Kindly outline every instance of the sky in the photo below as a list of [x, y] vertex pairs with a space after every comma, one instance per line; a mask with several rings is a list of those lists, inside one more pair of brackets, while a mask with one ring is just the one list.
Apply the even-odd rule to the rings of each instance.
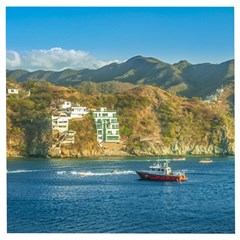
[[78, 69], [89, 68], [96, 69], [112, 62], [122, 62], [134, 56], [139, 55], [156, 58], [167, 63], [175, 63], [181, 60], [186, 60], [192, 63], [220, 63], [234, 58], [234, 7], [228, 7], [6, 7], [6, 27], [7, 69], [46, 70], [60, 70], [68, 68]]

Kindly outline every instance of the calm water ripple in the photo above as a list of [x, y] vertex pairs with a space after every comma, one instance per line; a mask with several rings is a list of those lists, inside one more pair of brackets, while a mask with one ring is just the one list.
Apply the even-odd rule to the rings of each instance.
[[234, 172], [234, 157], [227, 158], [214, 158], [212, 164], [202, 164], [198, 163], [199, 158], [190, 158], [185, 161], [171, 162], [172, 170], [185, 169], [189, 181], [183, 182], [159, 182], [139, 180], [134, 170], [147, 169], [153, 162], [155, 158], [141, 159], [89, 160], [35, 159], [9, 159], [7, 172], [8, 204], [8, 233], [117, 233], [235, 233]]

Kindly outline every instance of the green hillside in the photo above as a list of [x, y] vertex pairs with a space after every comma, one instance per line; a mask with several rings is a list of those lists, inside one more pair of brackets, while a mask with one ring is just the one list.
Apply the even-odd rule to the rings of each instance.
[[[140, 86], [119, 91], [110, 94], [108, 89], [105, 93], [94, 92], [93, 94], [85, 93], [77, 88], [56, 86], [50, 83], [43, 81], [29, 81], [22, 83], [14, 83], [14, 85], [23, 91], [31, 91], [31, 96], [7, 96], [7, 156], [45, 156], [49, 155], [49, 150], [54, 139], [51, 133], [51, 102], [60, 99], [65, 99], [89, 108], [107, 107], [109, 109], [117, 109], [120, 128], [121, 142], [109, 147], [101, 148], [96, 140], [95, 126], [90, 114], [81, 120], [70, 120], [70, 128], [77, 132], [76, 137], [76, 142], [70, 146], [62, 147], [63, 157], [78, 157], [101, 156], [112, 155], [116, 156], [137, 155], [186, 155], [207, 154], [226, 155], [234, 153], [234, 119], [228, 104], [227, 103], [227, 91], [226, 96], [222, 96], [221, 101], [213, 103], [203, 102], [197, 98], [189, 99], [177, 96], [168, 92], [152, 86]], [[13, 82], [8, 80], [7, 84], [10, 86]], [[110, 149], [117, 149], [111, 153]]]

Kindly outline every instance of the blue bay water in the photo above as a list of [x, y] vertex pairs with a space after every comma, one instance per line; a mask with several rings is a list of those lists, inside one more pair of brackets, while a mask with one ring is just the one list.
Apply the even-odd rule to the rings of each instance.
[[[189, 158], [185, 161], [170, 162], [173, 170], [184, 169], [188, 178], [187, 182], [159, 182], [139, 180], [134, 170], [147, 169], [157, 158], [100, 159], [9, 159], [7, 174], [7, 224], [9, 233], [231, 233], [235, 233], [234, 172], [234, 157], [229, 157], [215, 158], [212, 164], [199, 164], [199, 158]], [[118, 172], [113, 172], [116, 168]]]

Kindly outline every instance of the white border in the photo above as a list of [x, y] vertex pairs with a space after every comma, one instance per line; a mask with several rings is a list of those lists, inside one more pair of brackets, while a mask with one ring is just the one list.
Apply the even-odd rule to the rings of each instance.
[[240, 169], [239, 157], [240, 157], [239, 153], [239, 149], [238, 146], [240, 146], [239, 138], [240, 134], [240, 130], [239, 121], [240, 123], [239, 115], [240, 111], [239, 106], [240, 99], [239, 92], [240, 69], [239, 70], [240, 64], [240, 54], [239, 56], [240, 50], [240, 3], [238, 0], [238, 3], [234, 5], [235, 9], [234, 8], [235, 13], [234, 14], [235, 26], [234, 31], [235, 35], [234, 37], [235, 61], [235, 114], [235, 148], [236, 152], [235, 157], [235, 217], [236, 235], [240, 236], [240, 212], [239, 205], [240, 201], [239, 192], [240, 180], [238, 176], [238, 173]]
[[177, 6], [181, 7], [182, 6], [193, 6], [197, 7], [204, 6], [236, 6], [239, 0], [193, 0], [195, 1], [189, 0], [181, 0], [181, 2], [178, 0], [167, 0], [169, 1], [162, 0], [158, 0], [156, 3], [156, 0], [117, 0], [113, 1], [105, 0], [87, 0], [83, 1], [75, 0], [58, 0], [57, 2], [54, 0], [33, 0], [35, 1], [29, 0], [6, 0], [2, 5], [9, 6], [168, 6], [172, 7]]
[[[194, 237], [195, 240], [206, 238], [217, 239], [240, 239], [240, 235], [239, 192], [240, 181], [239, 176], [239, 160], [240, 162], [238, 147], [240, 147], [240, 143], [237, 137], [240, 133], [238, 124], [239, 122], [239, 111], [237, 106], [239, 102], [239, 98], [237, 94], [239, 91], [240, 69], [239, 53], [240, 47], [239, 48], [240, 40], [239, 34], [240, 28], [240, 0], [184, 0], [178, 0], [158, 1], [158, 5], [155, 0], [138, 0], [131, 1], [127, 0], [116, 0], [114, 2], [103, 0], [99, 1], [93, 0], [82, 2], [75, 0], [6, 0], [1, 2], [0, 9], [0, 26], [1, 32], [0, 51], [3, 58], [0, 67], [0, 79], [1, 116], [6, 116], [5, 83], [6, 65], [5, 61], [6, 51], [6, 35], [5, 8], [8, 6], [162, 6], [179, 7], [190, 6], [198, 7], [213, 6], [211, 7], [224, 6], [235, 7], [235, 80], [235, 108], [236, 112], [235, 119], [235, 132], [236, 140], [235, 171], [236, 175], [235, 180], [235, 190], [236, 196], [235, 207], [236, 219], [235, 223], [236, 229], [236, 234], [152, 234], [7, 234], [6, 213], [6, 140], [6, 131], [2, 131], [1, 140], [1, 144], [0, 177], [1, 195], [0, 212], [1, 216], [0, 225], [0, 238], [10, 240], [20, 239], [24, 240], [33, 239], [49, 239], [58, 238], [58, 240], [67, 239], [104, 239], [108, 240], [117, 239], [135, 238], [142, 239], [151, 238], [151, 240], [160, 239], [183, 239], [190, 240]], [[2, 117], [0, 122], [1, 130], [6, 129], [6, 122], [4, 117]]]
[[1, 188], [0, 207], [1, 220], [2, 219], [6, 221], [0, 221], [0, 239], [4, 232], [5, 233], [7, 225], [6, 220], [6, 200], [6, 144], [6, 91], [6, 59], [5, 55], [6, 50], [6, 46], [5, 27], [6, 26], [5, 21], [5, 9], [1, 5], [0, 10], [0, 28], [2, 32], [1, 35], [0, 47], [0, 51], [2, 58], [2, 64], [0, 64], [0, 97], [1, 101], [0, 116], [2, 116], [0, 123], [1, 134], [0, 141], [1, 141], [0, 145], [1, 149], [0, 172], [0, 184]]

